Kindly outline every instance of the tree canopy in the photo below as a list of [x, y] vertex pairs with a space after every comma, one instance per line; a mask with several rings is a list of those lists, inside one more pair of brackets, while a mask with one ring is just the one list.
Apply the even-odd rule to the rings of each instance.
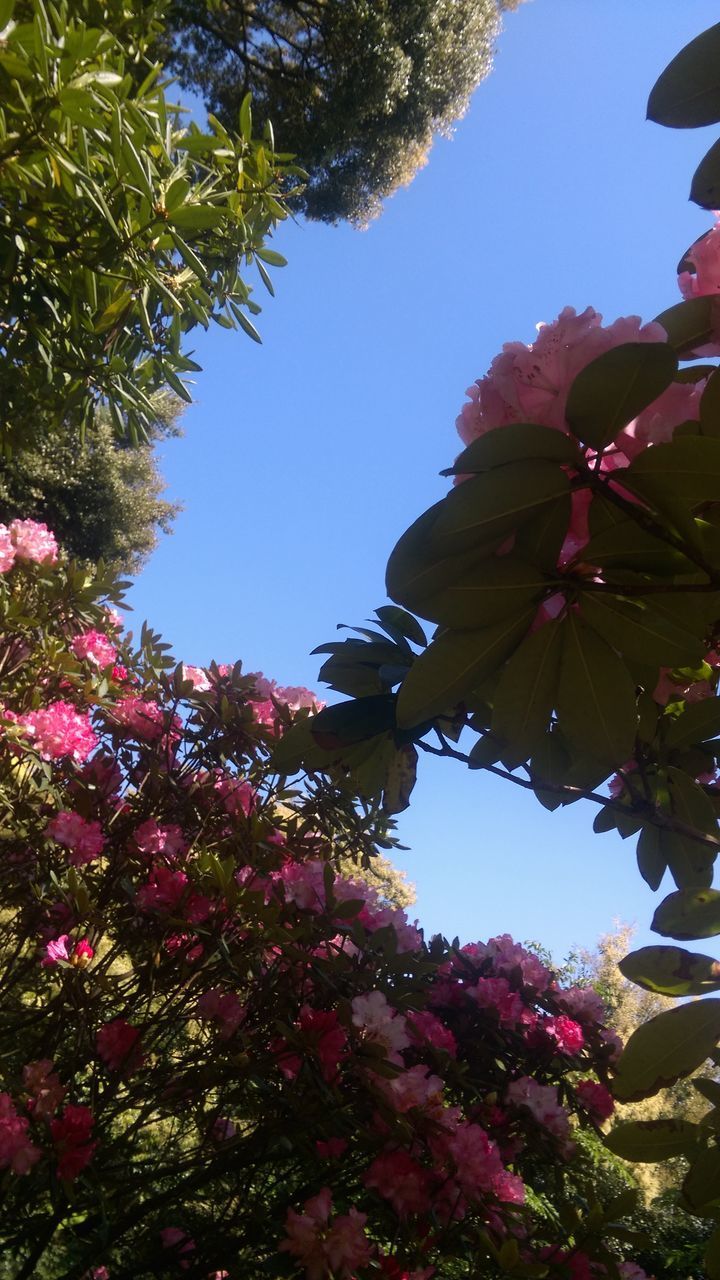
[[262, 121], [274, 121], [283, 150], [292, 150], [310, 175], [300, 203], [309, 217], [331, 222], [346, 218], [362, 223], [379, 211], [381, 199], [411, 180], [426, 158], [435, 134], [445, 132], [463, 114], [473, 91], [489, 72], [502, 10], [516, 6], [503, 0], [279, 0], [230, 0], [226, 3], [171, 0], [167, 21], [172, 40], [166, 52], [183, 85], [200, 93], [210, 109], [232, 128], [245, 93], [252, 92], [254, 109]]

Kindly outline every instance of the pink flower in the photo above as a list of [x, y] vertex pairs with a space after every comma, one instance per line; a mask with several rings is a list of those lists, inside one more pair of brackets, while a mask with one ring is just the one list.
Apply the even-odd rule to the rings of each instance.
[[187, 1270], [191, 1264], [187, 1258], [183, 1259], [182, 1255], [190, 1254], [196, 1250], [195, 1241], [182, 1230], [174, 1227], [167, 1227], [159, 1232], [163, 1248], [170, 1249], [181, 1259], [179, 1264], [181, 1269]]
[[41, 1151], [32, 1143], [27, 1135], [29, 1121], [24, 1117], [20, 1117], [15, 1110], [11, 1097], [6, 1093], [0, 1093], [0, 1168], [9, 1168], [15, 1175], [25, 1175], [41, 1157]]
[[113, 1071], [122, 1071], [126, 1075], [136, 1071], [143, 1065], [144, 1059], [141, 1044], [141, 1031], [122, 1018], [117, 1018], [102, 1026], [96, 1037], [96, 1047], [98, 1055], [108, 1068]]
[[454, 1059], [457, 1055], [457, 1042], [452, 1032], [433, 1014], [427, 1011], [408, 1013], [406, 1020], [406, 1027], [412, 1043], [423, 1047], [428, 1045], [447, 1053]]
[[143, 699], [135, 695], [124, 698], [113, 707], [112, 715], [117, 725], [126, 731], [127, 735], [143, 742], [156, 742], [164, 735], [166, 724], [165, 713], [157, 702]]
[[213, 987], [199, 997], [196, 1006], [196, 1015], [202, 1019], [213, 1020], [220, 1025], [220, 1039], [227, 1040], [234, 1034], [246, 1016], [246, 1008], [235, 993], [231, 991], [224, 991], [219, 987]]
[[525, 1076], [512, 1082], [507, 1089], [507, 1101], [518, 1107], [526, 1108], [540, 1125], [558, 1139], [565, 1154], [571, 1154], [572, 1145], [569, 1141], [569, 1119], [567, 1111], [558, 1101], [556, 1086], [542, 1085], [532, 1078]]
[[16, 551], [12, 541], [10, 533], [6, 525], [0, 523], [0, 573], [6, 573], [12, 568], [16, 555]]
[[53, 1061], [46, 1059], [27, 1064], [23, 1069], [23, 1084], [31, 1095], [27, 1104], [27, 1108], [35, 1118], [47, 1120], [54, 1114], [67, 1092], [67, 1088], [60, 1083], [59, 1076], [53, 1072]]
[[181, 829], [177, 824], [169, 824], [161, 826], [154, 818], [149, 818], [136, 829], [133, 836], [134, 842], [140, 852], [151, 855], [162, 854], [170, 860], [174, 860], [177, 856], [186, 852], [188, 846]]
[[48, 835], [56, 842], [66, 847], [71, 851], [69, 860], [72, 865], [81, 865], [92, 862], [100, 855], [106, 843], [99, 821], [87, 821], [73, 811], [62, 810], [51, 819], [46, 829]]
[[88, 714], [77, 712], [71, 704], [58, 700], [43, 709], [30, 712], [17, 720], [33, 738], [35, 747], [44, 759], [52, 760], [68, 756], [79, 763], [83, 763], [99, 743], [90, 725]]
[[90, 630], [73, 638], [70, 647], [74, 655], [80, 660], [86, 660], [96, 667], [102, 669], [112, 665], [115, 661], [117, 655], [116, 648], [103, 633], [96, 630]]
[[525, 1007], [522, 999], [518, 993], [511, 990], [509, 982], [506, 978], [479, 977], [474, 985], [467, 990], [468, 997], [474, 1001], [480, 1008], [495, 1010], [504, 1025], [513, 1025], [519, 1021]]
[[192, 684], [195, 691], [200, 692], [210, 691], [211, 683], [205, 670], [201, 668], [189, 665], [183, 664], [182, 673], [184, 680]]
[[380, 1195], [390, 1203], [399, 1217], [426, 1212], [430, 1206], [430, 1188], [431, 1180], [429, 1172], [419, 1164], [404, 1150], [384, 1152], [374, 1160], [364, 1175], [363, 1181], [368, 1188], [377, 1190]]
[[720, 217], [716, 214], [716, 221], [712, 228], [692, 244], [684, 258], [694, 270], [686, 270], [678, 274], [678, 284], [683, 297], [687, 299], [695, 297], [717, 294], [720, 290]]
[[558, 1003], [564, 1010], [574, 1018], [585, 1023], [602, 1022], [605, 1016], [605, 1009], [601, 998], [593, 988], [589, 987], [573, 987], [557, 991], [556, 996]]
[[10, 526], [10, 533], [15, 549], [17, 558], [40, 563], [49, 563], [53, 564], [57, 561], [58, 547], [55, 537], [48, 529], [46, 524], [28, 520], [13, 520]]
[[301, 1008], [298, 1021], [298, 1029], [308, 1045], [308, 1050], [319, 1059], [323, 1079], [328, 1083], [332, 1083], [338, 1078], [340, 1062], [347, 1056], [347, 1036], [343, 1027], [339, 1024], [336, 1010], [326, 1011], [314, 1009], [306, 1005]]
[[333, 1137], [325, 1141], [321, 1140], [317, 1140], [315, 1144], [316, 1150], [319, 1156], [324, 1159], [328, 1159], [332, 1160], [341, 1158], [348, 1146], [347, 1139], [337, 1137]]
[[376, 990], [367, 994], [358, 996], [352, 999], [352, 1024], [362, 1032], [365, 1039], [382, 1044], [392, 1055], [409, 1046], [410, 1040], [407, 1032], [405, 1018], [389, 1005], [384, 993]]
[[488, 374], [473, 385], [467, 392], [471, 402], [464, 406], [457, 421], [459, 434], [466, 445], [491, 429], [515, 422], [533, 422], [565, 431], [569, 430], [565, 417], [565, 407], [570, 386], [576, 375], [596, 357], [625, 342], [666, 342], [666, 332], [655, 322], [643, 325], [638, 317], [621, 318], [605, 328], [601, 324], [602, 317], [590, 307], [578, 315], [573, 308], [566, 307], [552, 324], [538, 325], [538, 337], [529, 347], [519, 342], [505, 344], [502, 353], [493, 360]]
[[302, 1215], [289, 1209], [286, 1220], [286, 1236], [279, 1245], [279, 1250], [288, 1252], [304, 1266], [307, 1280], [328, 1280], [329, 1274], [340, 1280], [349, 1280], [358, 1267], [364, 1266], [370, 1260], [370, 1249], [364, 1229], [368, 1217], [353, 1208], [346, 1214], [331, 1219], [332, 1201], [330, 1188], [323, 1188], [317, 1195], [306, 1201]]
[[[85, 968], [94, 955], [94, 950], [86, 938], [72, 944], [68, 934], [63, 934], [53, 940], [52, 938], [46, 945], [44, 957], [41, 962], [42, 967], [50, 967], [61, 961], [68, 962], [79, 968]], [[68, 949], [69, 942], [72, 950]]]
[[137, 893], [137, 903], [141, 910], [168, 913], [175, 911], [183, 899], [189, 884], [188, 877], [183, 871], [174, 871], [158, 863], [154, 868], [148, 881]]
[[89, 1107], [68, 1104], [64, 1109], [62, 1117], [51, 1120], [50, 1125], [51, 1135], [59, 1157], [57, 1172], [59, 1178], [69, 1181], [74, 1180], [90, 1161], [98, 1144], [89, 1140], [93, 1125], [93, 1116]]
[[577, 1084], [575, 1091], [577, 1097], [581, 1104], [596, 1122], [601, 1123], [610, 1117], [614, 1110], [614, 1101], [608, 1090], [601, 1083], [590, 1080], [583, 1080]]
[[572, 1056], [580, 1052], [585, 1042], [583, 1030], [579, 1024], [565, 1015], [554, 1017], [546, 1018], [540, 1025], [544, 1034], [554, 1041], [559, 1052]]
[[426, 1066], [419, 1064], [401, 1072], [390, 1080], [379, 1080], [379, 1086], [394, 1110], [401, 1114], [415, 1108], [419, 1109], [436, 1107], [442, 1102], [443, 1082], [437, 1075], [432, 1075]]
[[246, 818], [252, 813], [256, 804], [256, 792], [250, 783], [244, 780], [228, 777], [219, 779], [214, 783], [216, 792], [220, 795], [225, 811], [233, 816], [242, 813]]

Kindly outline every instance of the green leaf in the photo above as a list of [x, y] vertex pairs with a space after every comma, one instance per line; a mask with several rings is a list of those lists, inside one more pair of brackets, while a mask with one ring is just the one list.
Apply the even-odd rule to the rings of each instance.
[[626, 1160], [636, 1163], [652, 1163], [680, 1156], [691, 1156], [698, 1143], [700, 1132], [697, 1125], [681, 1119], [660, 1118], [654, 1120], [625, 1122], [616, 1125], [604, 1138], [604, 1146], [614, 1154]]
[[375, 611], [378, 618], [383, 626], [389, 626], [393, 631], [397, 631], [415, 644], [422, 648], [427, 647], [427, 638], [422, 628], [412, 614], [397, 606], [390, 605], [380, 607]]
[[240, 133], [246, 143], [250, 143], [252, 139], [252, 93], [248, 92], [245, 95], [241, 104], [238, 121]]
[[287, 259], [282, 255], [276, 251], [265, 248], [257, 248], [255, 251], [255, 256], [268, 264], [279, 268], [287, 265]]
[[578, 448], [572, 438], [554, 429], [536, 424], [512, 423], [489, 431], [464, 449], [451, 467], [441, 474], [445, 475], [481, 473], [512, 462], [538, 458], [577, 466], [581, 460]]
[[569, 613], [565, 628], [557, 708], [559, 727], [571, 746], [581, 749], [610, 769], [618, 768], [632, 755], [637, 721], [635, 684], [623, 662], [609, 645], [574, 614]]
[[720, 501], [720, 440], [702, 437], [681, 437], [668, 443], [654, 446], [638, 455], [623, 472], [623, 486], [652, 501], [656, 496], [668, 494], [675, 498], [681, 498], [692, 504], [709, 501]]
[[451, 711], [459, 701], [471, 693], [484, 677], [499, 667], [514, 650], [531, 623], [534, 610], [525, 610], [519, 616], [503, 620], [492, 627], [474, 631], [446, 632], [433, 642], [416, 660], [398, 694], [397, 721], [399, 728], [410, 728], [424, 723], [439, 714]]
[[516, 615], [534, 601], [538, 602], [548, 587], [548, 578], [540, 571], [509, 556], [483, 558], [466, 570], [456, 581], [428, 599], [423, 605], [422, 614], [433, 621], [455, 629], [465, 629], [489, 626], [512, 614]]
[[178, 227], [183, 230], [200, 230], [213, 229], [222, 225], [227, 219], [227, 210], [189, 203], [178, 208], [169, 214], [168, 221], [172, 226]]
[[677, 356], [667, 343], [625, 343], [611, 349], [590, 362], [574, 379], [569, 392], [566, 411], [567, 421], [578, 438], [597, 449], [602, 449], [631, 421], [669, 386], [677, 369]]
[[720, 196], [720, 139], [714, 143], [696, 169], [691, 182], [690, 199], [698, 205], [706, 209], [715, 210], [718, 206], [718, 200]]
[[694, 665], [701, 661], [707, 646], [704, 639], [671, 622], [661, 614], [653, 611], [652, 604], [640, 599], [629, 599], [595, 591], [590, 587], [582, 594], [580, 604], [582, 615], [588, 625], [627, 659], [664, 667], [676, 667]]
[[545, 808], [552, 812], [563, 804], [563, 797], [554, 790], [548, 790], [543, 787], [543, 782], [556, 789], [565, 782], [570, 764], [569, 753], [557, 730], [552, 730], [545, 735], [543, 740], [533, 754], [530, 764], [530, 772], [536, 797]]
[[395, 727], [395, 698], [391, 695], [375, 695], [326, 707], [311, 719], [310, 730], [315, 741], [326, 750], [332, 750], [363, 741]]
[[709, 998], [696, 1001], [660, 1014], [638, 1028], [630, 1037], [619, 1059], [613, 1084], [613, 1095], [622, 1102], [636, 1101], [654, 1094], [661, 1089], [690, 1074], [703, 1064], [715, 1048], [720, 1037], [720, 999]]
[[402, 812], [408, 808], [412, 791], [416, 781], [418, 754], [414, 746], [410, 745], [395, 752], [387, 771], [383, 791], [383, 810], [387, 813], [393, 814]]
[[669, 748], [678, 748], [690, 746], [711, 740], [720, 735], [720, 698], [712, 697], [693, 703], [683, 703], [683, 709], [679, 715], [672, 717], [666, 714], [661, 721], [664, 732], [664, 743]]
[[523, 640], [503, 670], [494, 697], [492, 731], [504, 744], [503, 759], [509, 754], [516, 764], [528, 759], [541, 746], [547, 730], [557, 693], [564, 624], [563, 620], [549, 622]]
[[[582, 548], [577, 558], [589, 564], [596, 565], [611, 574], [613, 570], [626, 569], [638, 572], [647, 572], [662, 576], [692, 571], [693, 567], [690, 561], [665, 542], [644, 530], [636, 521], [615, 509], [618, 518], [591, 538], [588, 544]], [[598, 500], [594, 498], [591, 513]]]
[[648, 946], [634, 951], [619, 962], [620, 970], [626, 978], [647, 990], [672, 997], [706, 995], [720, 988], [720, 964], [711, 957], [696, 953], [691, 953], [681, 948], [668, 946]]
[[665, 330], [668, 336], [668, 341], [680, 358], [692, 359], [696, 348], [705, 345], [717, 330], [720, 317], [720, 305], [717, 298], [709, 295], [689, 299], [674, 305], [654, 318]]
[[663, 71], [653, 87], [648, 101], [647, 114], [649, 119], [663, 125], [675, 128], [692, 128], [714, 123], [720, 119], [720, 23], [702, 33], [682, 49]]
[[416, 613], [422, 614], [424, 603], [457, 579], [472, 566], [479, 563], [494, 545], [492, 541], [460, 554], [440, 554], [430, 546], [430, 534], [444, 505], [444, 500], [425, 511], [400, 538], [389, 558], [386, 573], [387, 594]]
[[682, 1193], [683, 1199], [692, 1212], [702, 1215], [708, 1214], [714, 1217], [720, 1205], [720, 1148], [713, 1146], [701, 1151], [694, 1160], [682, 1185]]
[[537, 514], [525, 523], [515, 536], [514, 552], [519, 559], [536, 565], [551, 575], [557, 571], [558, 558], [570, 525], [572, 511], [571, 496], [569, 492], [543, 507]]
[[639, 838], [636, 853], [638, 868], [642, 877], [654, 892], [658, 889], [667, 868], [667, 856], [661, 830], [655, 825], [649, 823], [644, 826]]
[[704, 1264], [707, 1275], [707, 1280], [720, 1280], [720, 1228], [716, 1228], [713, 1232], [708, 1241], [705, 1248], [704, 1259]]
[[687, 890], [674, 892], [666, 897], [656, 910], [651, 925], [653, 931], [663, 936], [681, 940], [694, 940], [720, 935], [720, 891], [708, 888], [693, 891]]
[[442, 555], [475, 547], [489, 540], [501, 539], [518, 529], [544, 506], [569, 492], [569, 481], [561, 467], [543, 459], [512, 463], [475, 476], [459, 485], [447, 495], [430, 532], [431, 545]]

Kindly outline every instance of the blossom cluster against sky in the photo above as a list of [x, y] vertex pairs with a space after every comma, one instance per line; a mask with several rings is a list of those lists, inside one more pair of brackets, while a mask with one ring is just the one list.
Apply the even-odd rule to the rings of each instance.
[[[459, 449], [454, 423], [469, 383], [483, 374], [505, 341], [533, 341], [537, 322], [552, 320], [565, 305], [597, 308], [607, 320], [638, 313], [646, 320], [680, 298], [674, 270], [682, 253], [711, 220], [686, 199], [691, 175], [715, 131], [668, 131], [645, 121], [646, 97], [657, 74], [686, 42], [718, 19], [712, 0], [627, 5], [626, 0], [530, 0], [506, 19], [494, 73], [479, 89], [453, 140], [437, 142], [426, 168], [366, 232], [294, 223], [281, 228], [275, 244], [290, 260], [260, 318], [263, 347], [215, 327], [195, 348], [204, 369], [185, 419], [186, 438], [166, 445], [164, 467], [171, 497], [186, 504], [173, 537], [165, 539], [131, 594], [138, 621], [146, 616], [188, 663], [235, 660], [287, 683], [316, 687], [320, 660], [309, 651], [334, 635], [336, 623], [359, 623], [384, 600], [384, 565], [397, 536], [447, 489], [439, 473]], [[550, 815], [528, 794], [451, 762], [426, 759], [399, 834], [410, 850], [399, 857], [418, 889], [417, 913], [426, 929], [469, 940], [507, 931], [520, 939], [538, 939], [560, 958], [575, 945], [588, 946], [619, 917], [638, 921], [643, 942], [654, 901], [635, 868], [634, 842], [592, 833], [593, 809], [583, 804]]]

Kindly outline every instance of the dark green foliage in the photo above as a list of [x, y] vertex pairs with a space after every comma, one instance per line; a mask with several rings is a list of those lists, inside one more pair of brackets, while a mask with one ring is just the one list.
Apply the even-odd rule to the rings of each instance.
[[167, 23], [173, 38], [170, 49], [162, 48], [185, 86], [198, 92], [228, 127], [235, 127], [242, 97], [251, 90], [255, 114], [275, 123], [283, 150], [292, 150], [311, 175], [301, 203], [309, 217], [331, 222], [346, 218], [362, 224], [379, 211], [381, 199], [409, 182], [425, 160], [435, 132], [445, 132], [463, 113], [472, 92], [489, 71], [501, 11], [516, 5], [498, 0], [258, 0], [171, 0]]

